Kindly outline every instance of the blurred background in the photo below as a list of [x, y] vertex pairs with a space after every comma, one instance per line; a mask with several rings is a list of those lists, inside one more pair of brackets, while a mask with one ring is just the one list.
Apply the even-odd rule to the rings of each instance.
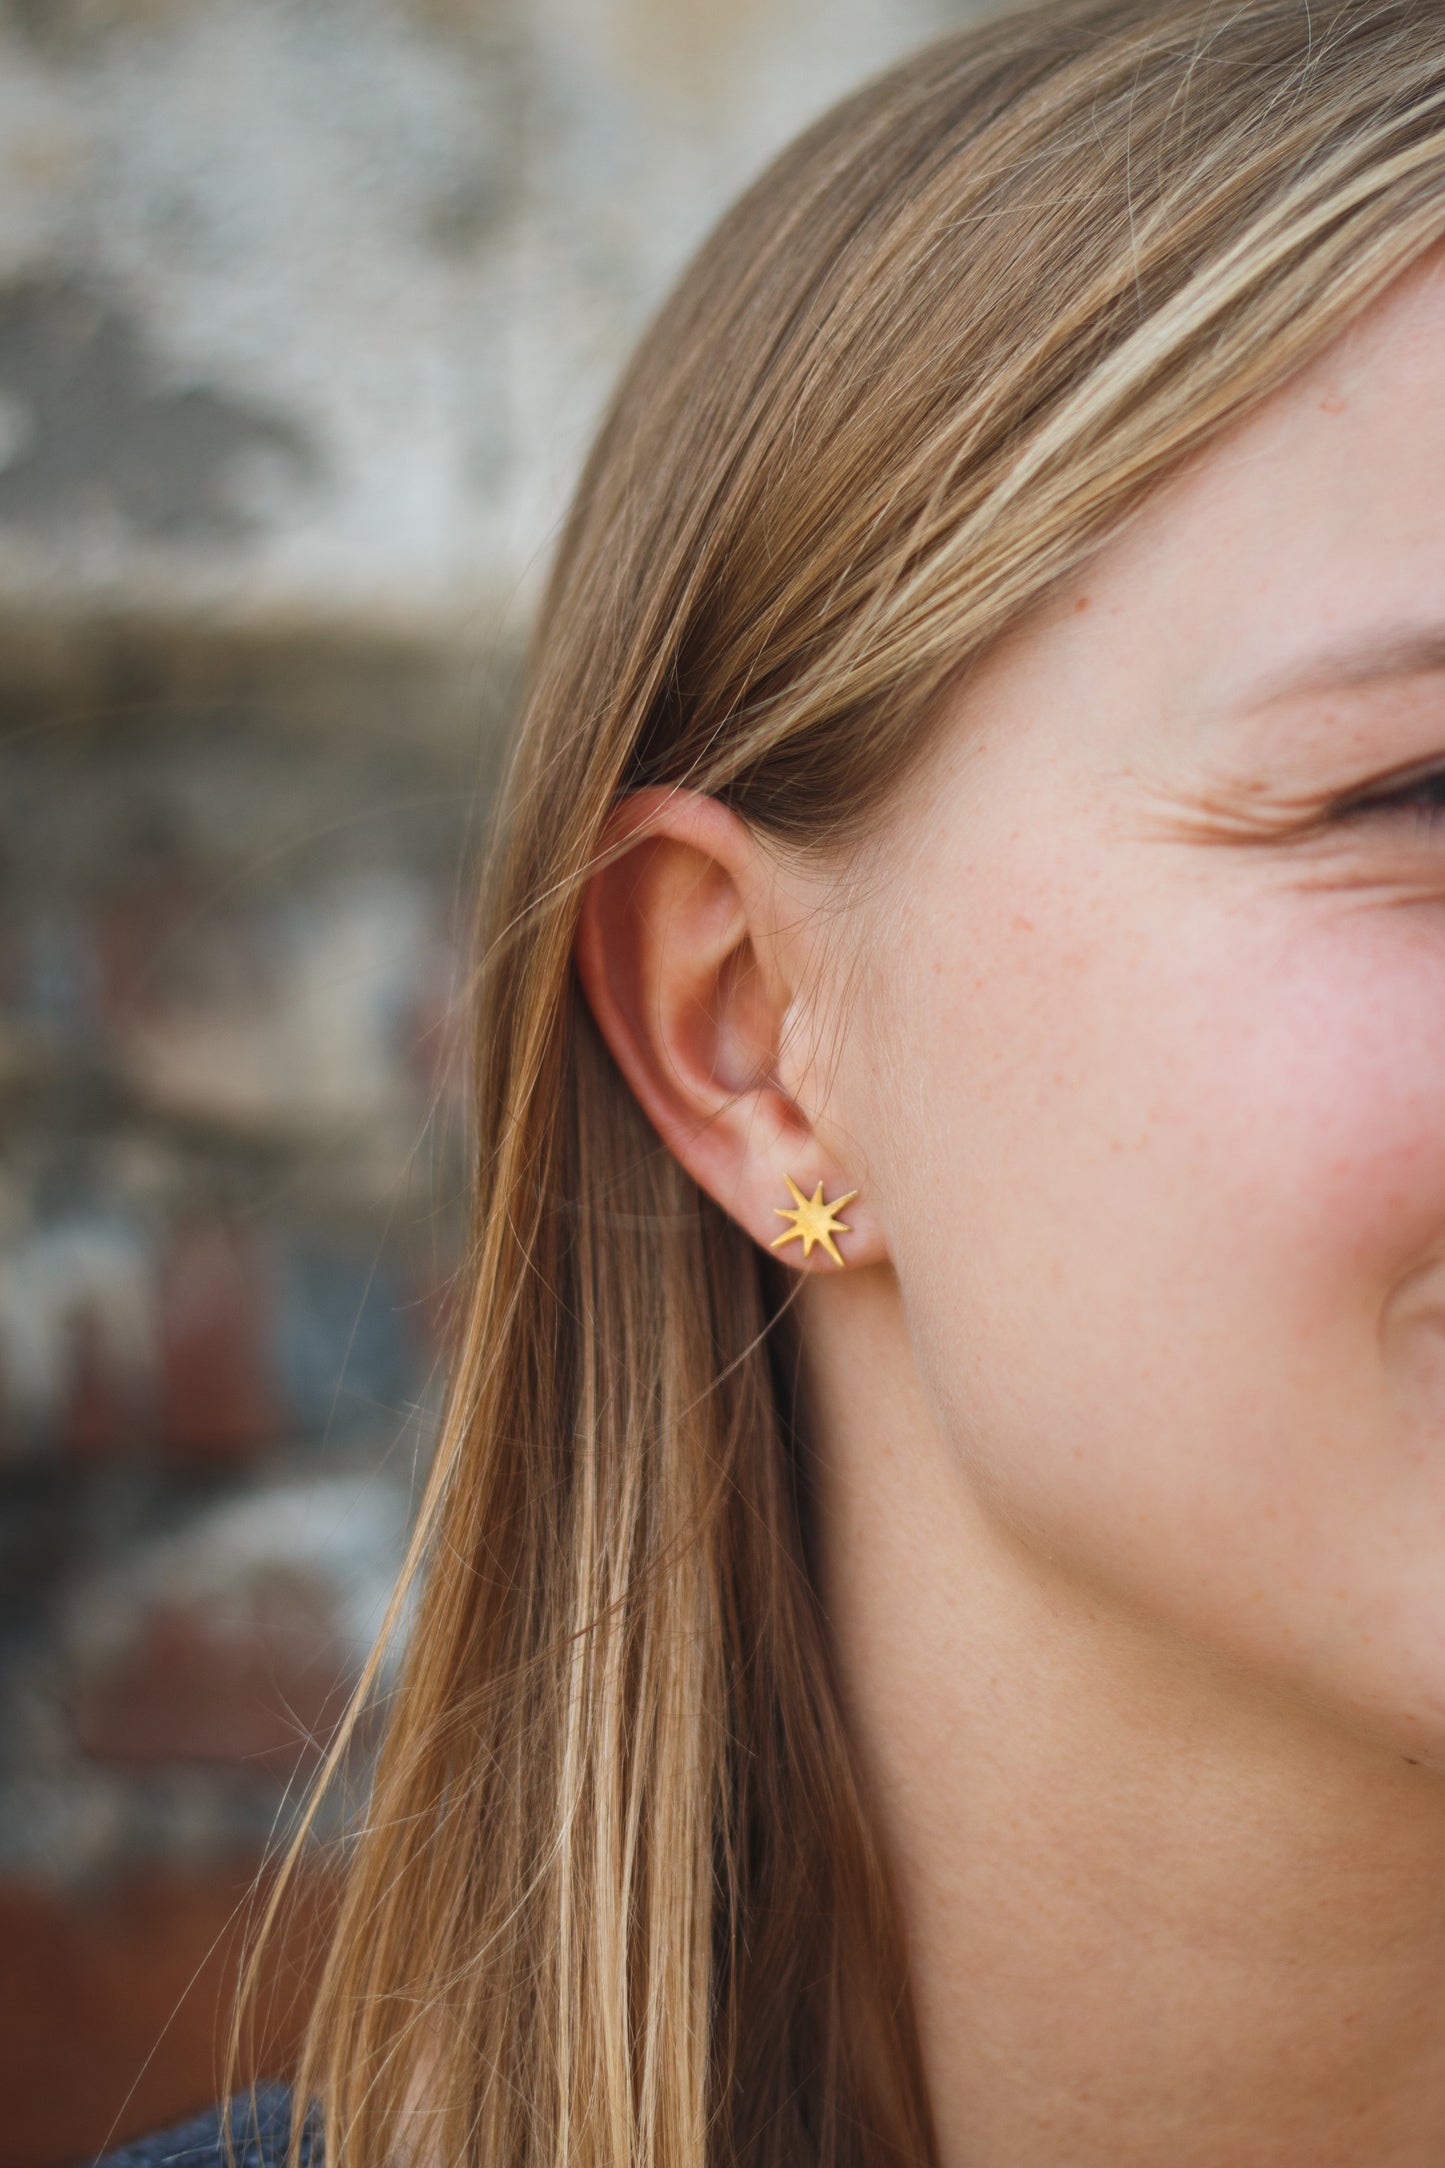
[[[0, 0], [0, 1974], [0, 2168], [63, 2168], [212, 2099], [246, 1896], [359, 1666], [389, 1593], [440, 1398], [436, 1345], [461, 1236], [467, 1129], [462, 988], [475, 857], [515, 694], [518, 656], [549, 543], [599, 405], [643, 320], [710, 221], [775, 148], [852, 84], [974, 10], [953, 0]], [[282, 2069], [305, 1992], [309, 1918], [325, 1920], [323, 1846], [262, 2059]]]

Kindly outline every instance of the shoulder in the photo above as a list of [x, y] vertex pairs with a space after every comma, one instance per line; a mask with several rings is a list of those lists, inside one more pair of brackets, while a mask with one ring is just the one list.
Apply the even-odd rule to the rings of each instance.
[[[235, 2168], [284, 2168], [291, 2130], [291, 2095], [285, 2087], [265, 2086], [244, 2094], [180, 2126], [136, 2141], [96, 2162], [95, 2168], [227, 2168], [228, 2158], [234, 2158]], [[304, 2168], [321, 2168], [321, 2150], [318, 2138], [309, 2128], [303, 2135], [300, 2158]], [[228, 2127], [233, 2154], [227, 2153]]]

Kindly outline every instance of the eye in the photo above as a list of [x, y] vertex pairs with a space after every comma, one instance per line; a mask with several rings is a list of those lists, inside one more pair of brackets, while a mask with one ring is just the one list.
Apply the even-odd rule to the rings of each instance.
[[1340, 817], [1352, 820], [1392, 818], [1407, 823], [1417, 831], [1433, 831], [1445, 824], [1445, 767], [1418, 776], [1371, 795], [1354, 797], [1337, 808]]

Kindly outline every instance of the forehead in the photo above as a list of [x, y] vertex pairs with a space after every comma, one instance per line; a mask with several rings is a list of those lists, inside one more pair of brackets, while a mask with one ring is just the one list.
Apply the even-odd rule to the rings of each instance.
[[1071, 740], [1198, 729], [1283, 701], [1292, 686], [1349, 690], [1411, 661], [1445, 663], [1445, 255], [1442, 249], [1415, 267], [1311, 365], [1161, 491], [983, 674], [979, 692], [1012, 694], [1004, 704], [1066, 721]]

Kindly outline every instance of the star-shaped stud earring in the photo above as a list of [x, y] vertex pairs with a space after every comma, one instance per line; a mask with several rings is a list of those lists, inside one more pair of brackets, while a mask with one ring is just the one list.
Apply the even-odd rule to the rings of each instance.
[[822, 1246], [833, 1261], [841, 1267], [844, 1262], [833, 1238], [835, 1232], [851, 1232], [849, 1228], [836, 1218], [836, 1213], [859, 1193], [856, 1189], [826, 1204], [823, 1198], [823, 1183], [819, 1181], [811, 1198], [806, 1197], [790, 1175], [784, 1175], [787, 1186], [794, 1200], [794, 1208], [774, 1207], [775, 1213], [795, 1223], [768, 1246], [776, 1249], [795, 1239], [802, 1239], [804, 1260], [808, 1259], [815, 1244]]

